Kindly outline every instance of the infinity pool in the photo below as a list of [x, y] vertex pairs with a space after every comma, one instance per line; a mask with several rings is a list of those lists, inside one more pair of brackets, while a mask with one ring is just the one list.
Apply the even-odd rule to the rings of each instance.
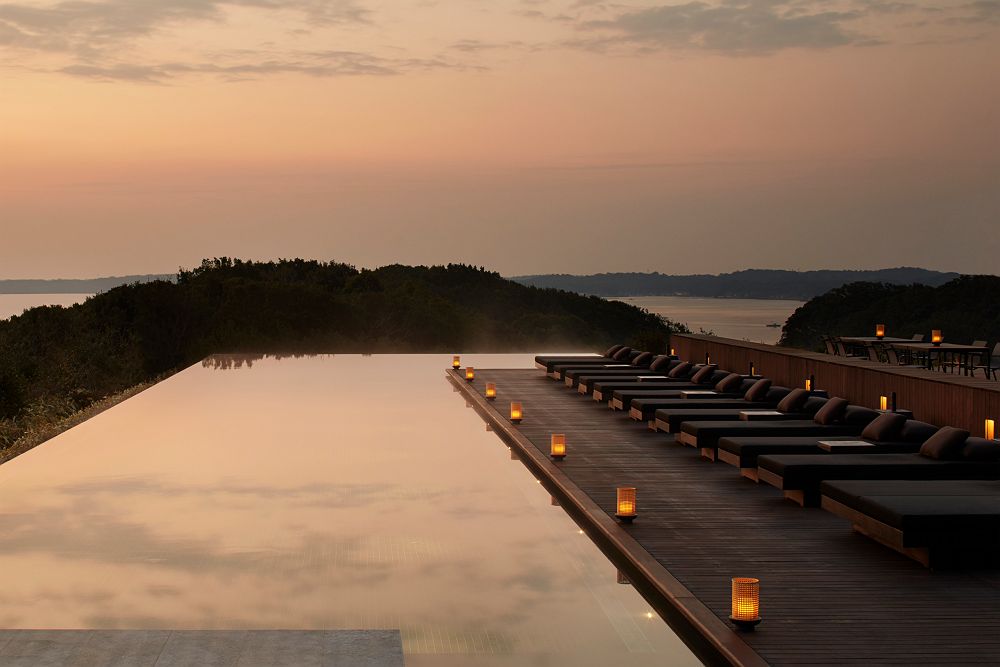
[[[401, 629], [407, 665], [695, 665], [698, 661], [630, 586], [618, 584], [615, 569], [506, 448], [460, 400], [444, 377], [450, 356], [387, 356], [264, 358], [216, 355], [0, 467], [0, 628], [181, 629]], [[528, 355], [473, 355], [466, 360], [479, 367], [530, 367]]]

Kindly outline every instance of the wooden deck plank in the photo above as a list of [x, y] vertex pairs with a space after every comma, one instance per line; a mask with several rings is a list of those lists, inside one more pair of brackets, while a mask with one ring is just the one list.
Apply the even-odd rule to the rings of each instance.
[[[474, 384], [459, 383], [472, 401], [488, 380], [497, 383], [499, 396], [495, 404], [477, 401], [487, 417], [504, 426], [510, 400], [522, 401], [526, 417], [515, 433], [533, 448], [536, 459], [546, 457], [550, 433], [567, 433], [569, 456], [549, 468], [564, 476], [608, 517], [613, 517], [616, 486], [637, 486], [640, 516], [633, 526], [613, 528], [628, 536], [719, 620], [711, 629], [737, 637], [771, 665], [996, 664], [1000, 649], [1000, 576], [994, 572], [932, 572], [851, 530], [849, 523], [820, 509], [803, 509], [783, 499], [779, 490], [742, 478], [733, 466], [701, 460], [696, 450], [675, 443], [670, 435], [655, 432], [532, 370], [479, 370]], [[730, 577], [752, 576], [761, 578], [763, 622], [753, 634], [727, 630]]]

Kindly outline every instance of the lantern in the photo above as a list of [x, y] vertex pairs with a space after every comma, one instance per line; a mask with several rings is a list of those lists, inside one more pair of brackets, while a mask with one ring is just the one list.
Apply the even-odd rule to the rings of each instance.
[[815, 375], [810, 375], [806, 380], [805, 385], [805, 389], [810, 392], [814, 391], [815, 387]]
[[876, 324], [875, 333], [876, 338], [881, 339], [885, 337], [885, 324]]
[[671, 347], [670, 350], [670, 356], [676, 356], [676, 349], [673, 347]]
[[496, 383], [488, 382], [486, 385], [485, 394], [485, 398], [490, 401], [495, 400], [497, 396]]
[[752, 630], [761, 620], [759, 612], [759, 579], [738, 577], [732, 579], [732, 600], [730, 620], [741, 630]]
[[755, 364], [751, 361], [749, 365], [749, 376], [752, 377], [756, 377], [756, 371]]
[[888, 397], [883, 394], [880, 398], [880, 405], [879, 409], [884, 412], [888, 410]]
[[473, 382], [475, 378], [475, 372], [473, 367], [469, 366], [465, 370], [465, 378], [467, 382]]
[[523, 418], [523, 413], [522, 404], [519, 402], [512, 402], [510, 405], [510, 421], [515, 424], [520, 424]]
[[452, 365], [453, 369], [457, 370], [460, 368], [461, 364], [461, 359], [459, 355], [455, 355], [454, 357], [453, 355], [453, 360]]
[[932, 344], [936, 345], [940, 345], [943, 341], [943, 336], [941, 330], [932, 330], [931, 336], [931, 340]]
[[565, 434], [552, 434], [550, 440], [550, 455], [552, 459], [559, 461], [563, 460], [566, 455], [566, 438]]
[[616, 517], [624, 523], [631, 523], [637, 517], [636, 492], [636, 488], [632, 487], [619, 487], [617, 490]]
[[989, 440], [996, 440], [995, 427], [995, 419], [986, 419], [985, 422], [984, 437]]
[[705, 358], [705, 364], [710, 366], [711, 362], [711, 358], [710, 354], [706, 351]]
[[616, 579], [616, 583], [620, 585], [630, 585], [631, 583], [626, 575], [621, 571], [617, 569]]

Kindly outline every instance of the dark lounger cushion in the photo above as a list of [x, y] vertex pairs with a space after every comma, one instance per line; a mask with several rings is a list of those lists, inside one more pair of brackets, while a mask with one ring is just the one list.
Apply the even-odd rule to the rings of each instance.
[[651, 352], [643, 352], [636, 357], [631, 361], [631, 365], [638, 367], [644, 367], [650, 364], [654, 356]]
[[665, 370], [671, 366], [672, 359], [667, 355], [660, 355], [651, 363], [649, 369], [655, 371]]
[[849, 405], [844, 414], [843, 420], [846, 424], [863, 426], [869, 424], [880, 416], [881, 413], [875, 410], [861, 406]]
[[901, 414], [893, 413], [886, 413], [879, 416], [865, 427], [861, 434], [861, 438], [878, 442], [882, 442], [899, 440], [906, 417]]
[[938, 427], [932, 425], [927, 423], [911, 419], [908, 419], [904, 425], [901, 432], [901, 440], [906, 442], [919, 443], [923, 443], [938, 431]]
[[722, 393], [729, 393], [734, 392], [741, 386], [743, 379], [741, 375], [737, 373], [731, 373], [715, 385], [715, 390]]
[[824, 425], [830, 425], [842, 420], [849, 404], [847, 400], [839, 397], [833, 397], [828, 400], [825, 405], [816, 412], [814, 420], [817, 424]]
[[965, 444], [962, 453], [963, 459], [978, 461], [996, 461], [1000, 460], [1000, 442], [977, 437], [969, 437]]
[[810, 392], [803, 388], [797, 388], [791, 392], [779, 402], [776, 408], [778, 411], [788, 413], [799, 412], [810, 397]]
[[632, 349], [626, 346], [622, 346], [618, 351], [613, 354], [612, 359], [619, 361], [625, 360], [629, 359]]
[[702, 366], [691, 378], [693, 383], [701, 384], [710, 381], [711, 377], [717, 370], [719, 366], [712, 364]]
[[952, 427], [942, 427], [921, 446], [919, 453], [923, 456], [938, 460], [956, 460], [962, 458], [963, 452], [966, 442], [969, 438], [969, 431]]
[[747, 401], [754, 402], [764, 401], [772, 384], [772, 380], [764, 378], [756, 381], [746, 393], [744, 397]]
[[604, 356], [610, 358], [620, 350], [625, 345], [618, 344], [620, 345], [615, 345], [609, 348], [604, 354]]
[[689, 373], [693, 365], [688, 362], [681, 362], [671, 370], [668, 374], [669, 377], [674, 378], [686, 377]]

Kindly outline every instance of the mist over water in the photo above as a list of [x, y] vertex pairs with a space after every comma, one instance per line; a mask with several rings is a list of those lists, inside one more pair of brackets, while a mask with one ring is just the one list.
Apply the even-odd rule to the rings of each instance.
[[781, 336], [781, 327], [770, 327], [766, 325], [776, 323], [782, 326], [787, 319], [803, 302], [791, 300], [736, 299], [665, 296], [617, 297], [613, 298], [648, 310], [677, 322], [685, 324], [696, 334], [701, 328], [718, 336], [760, 343], [775, 344]]

